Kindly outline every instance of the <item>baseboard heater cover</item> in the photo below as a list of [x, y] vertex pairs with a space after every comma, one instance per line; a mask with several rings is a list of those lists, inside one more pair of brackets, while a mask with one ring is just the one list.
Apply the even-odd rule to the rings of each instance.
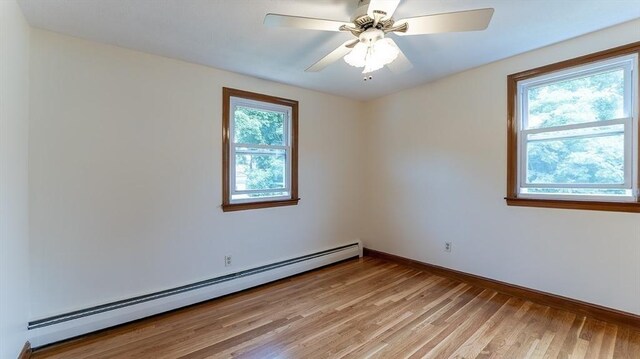
[[269, 264], [177, 287], [131, 298], [117, 301], [32, 321], [28, 323], [31, 344], [35, 348], [95, 331], [161, 313], [243, 290], [347, 259], [362, 256], [362, 244], [359, 242], [353, 243]]

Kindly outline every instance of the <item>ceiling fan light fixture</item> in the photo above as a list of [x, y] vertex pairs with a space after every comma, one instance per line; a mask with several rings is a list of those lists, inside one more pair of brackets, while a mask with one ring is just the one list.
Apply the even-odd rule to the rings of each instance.
[[365, 67], [366, 63], [366, 59], [369, 47], [362, 42], [358, 42], [354, 47], [351, 52], [344, 56], [345, 62], [350, 65], [356, 67]]
[[355, 45], [352, 51], [344, 57], [345, 62], [354, 67], [364, 67], [362, 74], [363, 73], [369, 73], [377, 70], [394, 61], [397, 57], [399, 53], [399, 49], [391, 39], [381, 38], [374, 41], [371, 41], [367, 44], [362, 41]]
[[368, 57], [366, 64], [362, 72], [364, 74], [370, 73], [378, 70], [384, 67], [385, 63], [384, 63], [378, 58], [374, 56], [370, 56], [372, 57]]
[[381, 65], [381, 67], [394, 61], [398, 56], [400, 50], [392, 40], [387, 38], [384, 38], [379, 40], [374, 43], [371, 50], [372, 54], [373, 61], [379, 62]]

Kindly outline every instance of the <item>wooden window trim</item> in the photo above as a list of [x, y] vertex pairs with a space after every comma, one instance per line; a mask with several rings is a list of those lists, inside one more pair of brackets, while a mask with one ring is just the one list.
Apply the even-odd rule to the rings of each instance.
[[[231, 88], [223, 87], [222, 135], [223, 157], [222, 166], [223, 202], [221, 207], [224, 212], [285, 206], [297, 205], [299, 200], [298, 195], [298, 101], [235, 89]], [[291, 107], [292, 111], [291, 116], [291, 175], [290, 186], [291, 194], [290, 198], [282, 200], [248, 202], [234, 203], [230, 203], [230, 181], [229, 183], [230, 165], [230, 105], [231, 97], [236, 97], [275, 104]]]
[[[575, 58], [512, 74], [507, 76], [507, 183], [507, 194], [505, 198], [507, 205], [514, 206], [539, 207], [606, 211], [629, 212], [640, 213], [640, 199], [635, 202], [610, 202], [580, 200], [535, 199], [518, 197], [517, 178], [518, 174], [517, 141], [518, 137], [517, 114], [517, 83], [520, 81], [557, 71], [608, 59], [614, 57], [636, 54], [640, 57], [640, 41], [625, 45]], [[636, 159], [640, 172], [640, 148], [636, 148]], [[640, 189], [640, 176], [637, 172], [635, 180]], [[640, 91], [634, 95], [640, 104]], [[636, 128], [637, 134], [640, 139], [640, 128]], [[637, 78], [637, 73], [633, 75]]]

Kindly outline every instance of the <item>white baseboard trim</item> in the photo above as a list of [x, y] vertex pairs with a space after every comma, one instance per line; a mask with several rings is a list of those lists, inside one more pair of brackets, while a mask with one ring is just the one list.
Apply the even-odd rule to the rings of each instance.
[[354, 257], [362, 257], [363, 246], [358, 240], [354, 243], [302, 256], [199, 282], [137, 297], [33, 321], [29, 322], [29, 336], [32, 347], [36, 348], [56, 342], [165, 312], [233, 293]]

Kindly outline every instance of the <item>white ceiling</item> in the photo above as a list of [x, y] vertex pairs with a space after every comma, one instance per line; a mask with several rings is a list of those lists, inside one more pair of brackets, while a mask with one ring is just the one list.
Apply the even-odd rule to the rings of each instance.
[[277, 13], [348, 21], [357, 4], [356, 0], [18, 0], [29, 23], [33, 26], [78, 37], [187, 61], [279, 82], [363, 100], [372, 99], [474, 67], [640, 17], [640, 0], [403, 0], [394, 15], [396, 19], [427, 14], [491, 7], [496, 9], [491, 23], [486, 31], [398, 37], [394, 36], [396, 42], [414, 64], [412, 71], [397, 75], [385, 68], [374, 73], [373, 81], [363, 82], [361, 72], [340, 60], [319, 73], [305, 73], [305, 69], [349, 38], [350, 34], [279, 28], [266, 28], [262, 24], [265, 13]]

